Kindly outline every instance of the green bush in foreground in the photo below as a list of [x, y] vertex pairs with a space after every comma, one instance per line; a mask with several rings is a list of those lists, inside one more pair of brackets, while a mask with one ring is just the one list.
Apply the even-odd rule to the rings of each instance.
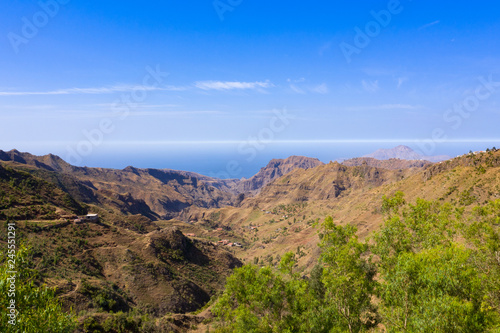
[[330, 216], [321, 225], [320, 241], [321, 255], [309, 278], [305, 279], [294, 272], [295, 258], [291, 252], [282, 257], [279, 270], [268, 267], [259, 268], [253, 265], [246, 265], [238, 269], [228, 278], [225, 290], [213, 310], [218, 320], [217, 332], [369, 332], [500, 332], [500, 199], [475, 209], [464, 218], [464, 208], [418, 199], [415, 204], [406, 204], [403, 193], [399, 192], [392, 197], [384, 197], [382, 206], [386, 216], [384, 226], [366, 244], [358, 241], [355, 227], [336, 225]]

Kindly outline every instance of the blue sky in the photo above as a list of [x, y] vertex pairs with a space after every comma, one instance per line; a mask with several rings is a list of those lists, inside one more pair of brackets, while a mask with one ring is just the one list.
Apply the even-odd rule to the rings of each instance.
[[92, 3], [75, 0], [43, 0], [38, 1], [3, 1], [0, 5], [0, 95], [1, 149], [17, 149], [38, 154], [55, 153], [75, 164], [121, 168], [126, 166], [174, 168], [238, 177], [249, 176], [274, 157], [306, 155], [326, 161], [362, 155], [376, 149], [405, 144], [424, 153], [453, 155], [500, 144], [498, 132], [500, 92], [500, 33], [499, 4], [493, 1], [440, 3], [433, 1], [367, 1], [362, 3], [319, 1], [278, 4], [267, 1], [230, 0], [186, 2], [176, 1], [129, 1]]

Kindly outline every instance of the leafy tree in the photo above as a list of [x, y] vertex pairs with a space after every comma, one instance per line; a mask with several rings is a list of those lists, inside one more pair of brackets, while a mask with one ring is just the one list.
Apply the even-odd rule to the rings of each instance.
[[294, 253], [292, 252], [287, 252], [283, 257], [280, 262], [279, 268], [281, 272], [290, 276], [293, 277], [293, 267], [295, 266], [296, 262], [296, 258]]
[[[380, 285], [378, 289], [378, 295], [381, 300], [380, 312], [388, 332], [486, 332], [492, 325], [495, 315], [491, 309], [484, 309], [485, 291], [483, 285], [485, 280], [472, 262], [479, 252], [471, 247], [466, 248], [458, 242], [463, 210], [454, 208], [449, 204], [441, 204], [418, 199], [415, 205], [409, 204], [397, 210], [389, 210], [385, 224], [374, 236], [375, 244], [372, 251], [380, 258], [377, 264], [380, 275]], [[464, 226], [473, 239], [474, 232], [485, 228], [470, 229]]]
[[356, 238], [356, 227], [336, 225], [331, 217], [327, 217], [321, 225], [320, 241], [321, 255], [308, 280], [301, 278], [295, 269], [296, 257], [292, 252], [284, 254], [276, 270], [248, 265], [238, 269], [228, 280], [224, 293], [214, 308], [214, 312], [221, 322], [220, 332], [357, 332], [372, 331], [379, 322], [390, 332], [500, 332], [500, 200], [473, 209], [468, 221], [464, 217], [464, 208], [420, 199], [413, 204], [406, 202], [401, 191], [391, 197], [384, 197], [382, 206], [386, 216], [384, 224], [368, 243], [362, 243]]
[[322, 264], [318, 263], [313, 268], [310, 275], [310, 280], [309, 287], [311, 292], [314, 296], [316, 298], [321, 301], [324, 300], [325, 291], [325, 287], [322, 280], [323, 272], [324, 270]]
[[330, 309], [335, 318], [332, 326], [336, 331], [361, 332], [375, 324], [374, 309], [371, 303], [371, 296], [375, 286], [373, 278], [375, 273], [373, 265], [364, 257], [368, 249], [368, 245], [358, 241], [356, 234], [357, 229], [352, 225], [340, 226], [335, 225], [331, 217], [327, 217], [323, 223], [323, 236], [319, 245], [322, 249], [321, 261], [324, 265], [322, 280], [325, 290], [325, 297], [324, 301]]
[[416, 253], [406, 252], [399, 255], [395, 266], [388, 274], [384, 274], [380, 289], [380, 296], [383, 302], [382, 312], [388, 332], [484, 332], [488, 322], [488, 314], [481, 309], [482, 296], [481, 287], [481, 281], [476, 271], [468, 263], [472, 252], [458, 245], [454, 244], [449, 246], [439, 246]]
[[387, 197], [385, 194], [382, 198], [383, 202], [382, 203], [382, 210], [384, 213], [388, 213], [392, 212], [397, 213], [400, 207], [405, 204], [404, 193], [400, 191], [398, 191], [391, 197]]
[[485, 294], [485, 307], [500, 314], [500, 232], [499, 228], [500, 222], [500, 200], [489, 202], [486, 206], [474, 208], [471, 223], [463, 223], [461, 226], [465, 240], [469, 246], [474, 249], [471, 256], [471, 262], [482, 278], [482, 283]]
[[[259, 268], [252, 265], [246, 265], [235, 270], [233, 275], [228, 278], [225, 291], [213, 309], [214, 314], [221, 320], [220, 332], [299, 332], [304, 324], [302, 315], [307, 309], [307, 284], [305, 280], [295, 279], [285, 280], [283, 276], [269, 267]], [[280, 265], [284, 268], [289, 263]]]
[[[373, 238], [375, 242], [373, 248], [373, 252], [379, 256], [380, 260], [378, 264], [382, 269], [395, 266], [395, 261], [400, 253], [411, 252], [415, 253], [423, 249], [428, 249], [438, 245], [450, 244], [456, 234], [457, 219], [462, 216], [463, 211], [459, 209], [454, 209], [449, 203], [443, 204], [418, 199], [415, 205], [409, 204], [404, 207], [400, 205], [397, 210], [387, 210], [387, 216], [384, 225], [379, 232], [376, 232]], [[397, 202], [402, 202], [401, 197], [397, 194]], [[395, 198], [389, 198], [388, 202], [394, 202]]]

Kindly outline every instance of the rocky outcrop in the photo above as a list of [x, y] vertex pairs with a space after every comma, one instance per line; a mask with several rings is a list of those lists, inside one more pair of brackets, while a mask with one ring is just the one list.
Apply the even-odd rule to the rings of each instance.
[[272, 181], [297, 169], [310, 169], [324, 164], [324, 163], [315, 158], [311, 158], [300, 156], [292, 156], [286, 159], [274, 159], [269, 162], [267, 166], [261, 169], [257, 174], [250, 178], [245, 180], [242, 180], [236, 187], [240, 193], [245, 193], [249, 192], [256, 195], [263, 187], [272, 182]]

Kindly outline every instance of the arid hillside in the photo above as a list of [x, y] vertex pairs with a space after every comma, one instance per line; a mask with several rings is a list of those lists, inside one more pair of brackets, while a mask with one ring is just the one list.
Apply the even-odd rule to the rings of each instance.
[[85, 207], [80, 204], [70, 195], [59, 188], [54, 184], [33, 176], [29, 173], [13, 169], [7, 166], [0, 165], [0, 220], [5, 220], [9, 218], [13, 220], [28, 219], [43, 219], [48, 220], [57, 218], [61, 215], [70, 214], [82, 214], [86, 212]]
[[296, 170], [276, 180], [264, 187], [257, 196], [244, 200], [239, 208], [228, 207], [220, 209], [201, 210], [193, 208], [185, 213], [185, 218], [196, 221], [200, 224], [211, 224], [230, 227], [237, 234], [244, 235], [247, 249], [236, 253], [244, 259], [252, 262], [257, 259], [277, 263], [276, 257], [288, 251], [301, 252], [301, 265], [306, 270], [319, 253], [317, 228], [313, 226], [330, 214], [338, 224], [350, 223], [357, 226], [359, 236], [363, 239], [380, 226], [383, 220], [381, 209], [382, 197], [392, 195], [397, 191], [404, 191], [407, 202], [414, 202], [418, 198], [454, 203], [469, 206], [500, 198], [500, 150], [481, 153], [473, 153], [435, 164], [427, 164], [423, 167], [391, 170], [362, 164], [357, 166], [348, 166], [336, 163], [331, 163], [307, 170]]

